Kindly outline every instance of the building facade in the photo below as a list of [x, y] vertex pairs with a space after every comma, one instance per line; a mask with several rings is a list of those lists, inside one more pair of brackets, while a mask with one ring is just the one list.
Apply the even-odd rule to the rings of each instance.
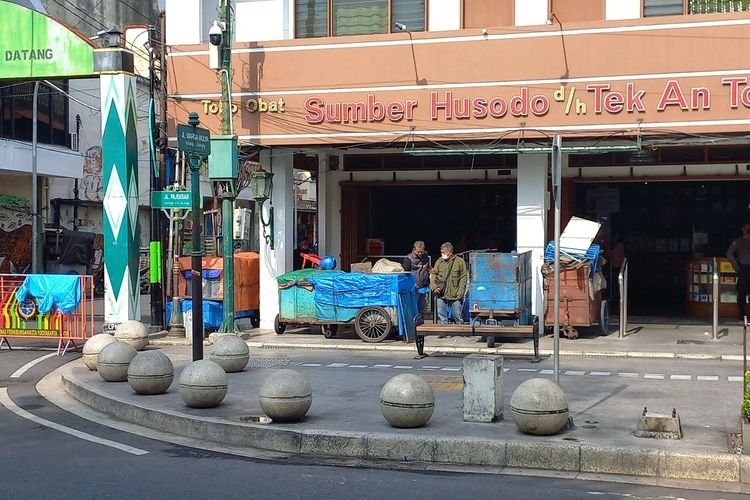
[[[233, 89], [234, 128], [243, 150], [259, 152], [265, 169], [274, 171], [275, 249], [262, 245], [262, 324], [269, 327], [277, 309], [274, 276], [291, 269], [295, 234], [294, 169], [303, 167], [316, 172], [319, 253], [335, 256], [344, 270], [367, 256], [367, 240], [383, 240], [385, 254], [406, 254], [414, 239], [423, 239], [434, 256], [441, 241], [451, 240], [459, 250], [494, 248], [504, 251], [532, 251], [535, 269], [539, 269], [551, 230], [550, 155], [553, 136], [563, 137], [562, 225], [574, 215], [603, 222], [602, 243], [607, 249], [622, 241], [630, 266], [632, 313], [639, 315], [709, 318], [710, 289], [705, 276], [750, 215], [750, 135], [749, 39], [750, 2], [743, 0], [370, 0], [274, 0], [262, 2], [237, 0], [234, 4]], [[220, 131], [219, 79], [208, 67], [207, 32], [216, 14], [216, 0], [166, 1], [170, 131], [194, 110], [211, 131]], [[725, 315], [733, 315], [733, 282], [728, 274], [721, 292]], [[535, 312], [541, 317], [544, 307], [541, 274], [535, 271]]]

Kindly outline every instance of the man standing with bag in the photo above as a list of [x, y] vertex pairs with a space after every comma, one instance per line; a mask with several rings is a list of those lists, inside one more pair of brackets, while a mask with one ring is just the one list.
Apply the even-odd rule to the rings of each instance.
[[448, 310], [450, 309], [451, 317], [454, 322], [459, 324], [463, 322], [462, 312], [463, 300], [465, 294], [467, 281], [467, 268], [463, 259], [454, 255], [453, 245], [449, 242], [444, 242], [440, 248], [441, 256], [433, 267], [430, 276], [430, 286], [436, 298], [436, 306], [439, 323], [448, 324]]
[[404, 259], [403, 264], [404, 271], [415, 273], [415, 283], [418, 302], [418, 312], [424, 315], [427, 313], [427, 302], [426, 298], [429, 291], [428, 287], [430, 278], [430, 273], [429, 258], [425, 250], [425, 243], [419, 240], [414, 242], [413, 249]]

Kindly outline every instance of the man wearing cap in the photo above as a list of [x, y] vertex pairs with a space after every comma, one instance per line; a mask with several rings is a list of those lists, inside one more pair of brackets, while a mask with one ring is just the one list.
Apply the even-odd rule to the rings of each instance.
[[454, 249], [450, 242], [444, 242], [440, 248], [441, 256], [433, 267], [430, 276], [430, 287], [436, 298], [436, 306], [439, 323], [448, 324], [448, 313], [449, 309], [453, 321], [459, 324], [463, 322], [462, 312], [463, 300], [465, 294], [467, 281], [467, 269], [464, 260], [453, 253]]

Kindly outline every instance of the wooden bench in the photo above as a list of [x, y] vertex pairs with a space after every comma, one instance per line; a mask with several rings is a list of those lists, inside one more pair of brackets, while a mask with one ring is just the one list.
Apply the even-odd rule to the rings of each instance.
[[510, 326], [477, 324], [477, 321], [472, 323], [456, 324], [419, 324], [416, 328], [416, 333], [415, 342], [417, 350], [417, 359], [421, 359], [427, 356], [424, 352], [424, 337], [432, 335], [459, 336], [478, 336], [487, 337], [487, 347], [495, 347], [495, 336], [522, 336], [526, 337], [531, 335], [533, 340], [534, 354], [533, 362], [537, 362], [541, 360], [539, 356], [539, 334], [538, 321], [532, 325]]

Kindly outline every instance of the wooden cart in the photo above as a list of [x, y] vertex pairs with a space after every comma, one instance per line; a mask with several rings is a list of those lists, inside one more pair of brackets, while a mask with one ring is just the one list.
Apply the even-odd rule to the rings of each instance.
[[[609, 333], [609, 310], [607, 301], [602, 299], [602, 290], [592, 291], [592, 284], [591, 275], [592, 267], [590, 262], [582, 262], [574, 266], [560, 270], [560, 296], [559, 319], [562, 334], [569, 339], [574, 339], [578, 337], [578, 331], [575, 327], [598, 327], [600, 333], [605, 335]], [[550, 268], [545, 266], [545, 310], [545, 324], [549, 329], [554, 322], [554, 275], [550, 272]]]

